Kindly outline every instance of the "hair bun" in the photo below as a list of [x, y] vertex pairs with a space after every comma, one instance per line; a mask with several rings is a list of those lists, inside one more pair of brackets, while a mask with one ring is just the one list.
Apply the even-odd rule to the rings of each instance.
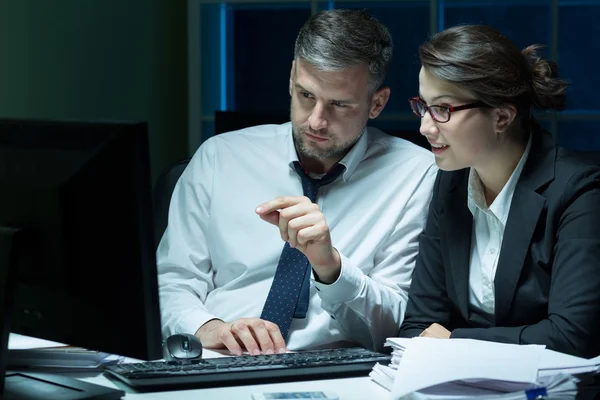
[[532, 98], [534, 106], [539, 109], [547, 109], [561, 110], [565, 108], [566, 102], [566, 91], [568, 84], [565, 80], [558, 77], [558, 66], [555, 62], [543, 59], [537, 54], [537, 50], [542, 47], [538, 45], [531, 45], [524, 49], [522, 53], [530, 65], [531, 69], [531, 76]]

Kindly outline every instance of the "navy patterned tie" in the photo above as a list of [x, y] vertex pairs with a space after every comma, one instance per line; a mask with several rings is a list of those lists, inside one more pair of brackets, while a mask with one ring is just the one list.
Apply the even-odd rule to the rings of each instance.
[[[287, 340], [288, 332], [293, 317], [300, 318], [305, 318], [308, 307], [310, 286], [310, 265], [305, 255], [297, 249], [293, 248], [286, 241], [281, 255], [272, 285], [261, 314], [261, 319], [270, 321], [278, 325], [284, 340]], [[315, 203], [319, 187], [334, 181], [345, 169], [344, 165], [337, 164], [321, 179], [314, 179], [309, 177], [299, 162], [294, 162], [294, 166], [302, 181], [304, 195]]]

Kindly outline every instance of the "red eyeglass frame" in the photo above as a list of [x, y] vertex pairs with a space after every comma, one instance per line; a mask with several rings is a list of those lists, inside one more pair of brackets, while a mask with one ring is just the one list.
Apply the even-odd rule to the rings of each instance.
[[[444, 123], [449, 121], [452, 113], [458, 111], [482, 107], [489, 108], [490, 106], [483, 102], [479, 101], [459, 106], [443, 105], [444, 104], [436, 105], [432, 105], [428, 106], [420, 97], [417, 96], [409, 98], [409, 102], [411, 105], [411, 109], [416, 116], [423, 118], [426, 112], [429, 112], [430, 116], [436, 121], [440, 123]], [[436, 107], [444, 109], [448, 114], [448, 119], [444, 121], [437, 119], [430, 110], [432, 107]], [[425, 111], [424, 111], [423, 115], [421, 115], [415, 111], [415, 110], [412, 106], [413, 102], [417, 103], [423, 106]]]

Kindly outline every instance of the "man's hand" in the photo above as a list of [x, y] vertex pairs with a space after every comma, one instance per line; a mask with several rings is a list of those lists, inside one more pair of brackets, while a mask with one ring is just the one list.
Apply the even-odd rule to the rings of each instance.
[[253, 355], [266, 354], [283, 353], [287, 352], [286, 344], [277, 325], [271, 322], [256, 318], [244, 318], [229, 322], [216, 319], [206, 322], [195, 334], [202, 342], [203, 347], [215, 349], [226, 348], [233, 354], [240, 355], [246, 350]]
[[441, 325], [436, 323], [433, 323], [418, 336], [423, 337], [425, 337], [445, 339], [449, 339], [451, 334], [451, 332]]
[[305, 196], [298, 197], [282, 196], [259, 205], [256, 209], [256, 213], [264, 220], [279, 227], [281, 238], [306, 255], [320, 281], [324, 283], [332, 283], [336, 281], [341, 271], [341, 261], [338, 251], [332, 246], [329, 228], [323, 214], [318, 205], [312, 202]]

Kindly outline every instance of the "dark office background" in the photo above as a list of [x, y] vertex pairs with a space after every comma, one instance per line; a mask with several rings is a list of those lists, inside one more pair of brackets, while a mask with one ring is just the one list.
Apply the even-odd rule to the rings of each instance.
[[551, 0], [485, 1], [438, 0], [376, 1], [234, 1], [226, 4], [202, 0], [190, 22], [198, 18], [200, 29], [199, 47], [202, 55], [202, 64], [198, 74], [201, 88], [198, 115], [201, 122], [198, 127], [204, 139], [215, 133], [214, 110], [232, 110], [257, 114], [288, 114], [289, 100], [287, 89], [295, 36], [304, 21], [316, 10], [332, 8], [366, 8], [391, 29], [395, 44], [394, 56], [386, 83], [392, 88], [392, 96], [384, 112], [373, 124], [387, 130], [418, 130], [418, 122], [409, 110], [407, 98], [418, 93], [417, 77], [419, 68], [417, 53], [418, 46], [431, 34], [458, 23], [479, 23], [494, 26], [512, 39], [522, 48], [534, 43], [545, 45], [543, 56], [558, 61], [561, 75], [572, 84], [569, 93], [567, 110], [561, 113], [538, 114], [539, 118], [564, 146], [583, 150], [600, 149], [600, 96], [600, 75], [597, 71], [600, 58], [598, 40], [600, 36], [600, 1]]
[[215, 112], [225, 110], [287, 116], [289, 106], [288, 83], [295, 35], [302, 24], [312, 13], [322, 9], [347, 7], [368, 9], [390, 28], [395, 41], [395, 52], [387, 83], [393, 89], [390, 104], [374, 124], [388, 130], [417, 130], [418, 122], [409, 111], [406, 98], [417, 93], [417, 47], [431, 34], [457, 23], [485, 23], [500, 29], [522, 47], [535, 43], [546, 45], [544, 55], [559, 62], [561, 74], [571, 82], [567, 110], [561, 113], [539, 115], [545, 126], [567, 147], [587, 150], [600, 149], [600, 97], [600, 75], [597, 71], [600, 60], [600, 0], [526, 0], [504, 1], [422, 0], [356, 1], [306, 0], [234, 0], [225, 2], [210, 0], [0, 0], [0, 117], [22, 117], [64, 119], [135, 119], [149, 121], [153, 170], [154, 176], [170, 163], [193, 152], [201, 142], [215, 133]]

